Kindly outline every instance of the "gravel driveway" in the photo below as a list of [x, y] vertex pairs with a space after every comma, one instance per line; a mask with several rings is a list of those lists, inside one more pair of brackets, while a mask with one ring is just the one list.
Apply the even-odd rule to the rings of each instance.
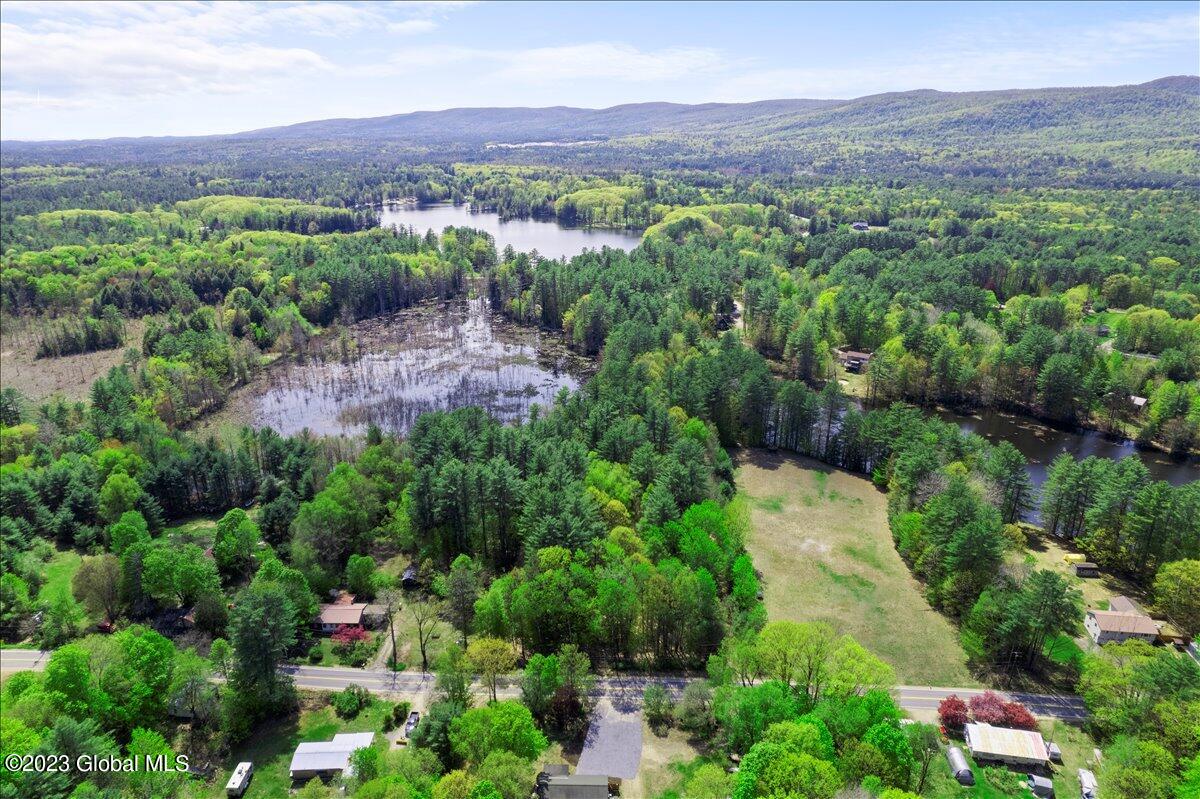
[[591, 718], [589, 727], [575, 773], [589, 775], [599, 775], [630, 780], [638, 774], [642, 750], [642, 714], [640, 708], [623, 710], [616, 709], [608, 698], [603, 698], [598, 701]]

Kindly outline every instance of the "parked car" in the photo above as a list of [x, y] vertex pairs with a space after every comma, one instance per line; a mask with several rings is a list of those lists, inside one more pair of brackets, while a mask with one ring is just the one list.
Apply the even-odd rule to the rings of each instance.
[[410, 736], [415, 728], [418, 726], [420, 720], [420, 716], [419, 712], [413, 711], [409, 715], [405, 724], [404, 733], [406, 738]]

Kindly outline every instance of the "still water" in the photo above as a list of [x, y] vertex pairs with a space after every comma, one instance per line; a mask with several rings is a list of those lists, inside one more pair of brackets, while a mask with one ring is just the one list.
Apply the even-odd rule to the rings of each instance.
[[381, 226], [414, 227], [419, 233], [431, 229], [439, 233], [447, 226], [469, 227], [485, 231], [493, 236], [499, 253], [510, 244], [517, 252], [529, 252], [536, 250], [540, 255], [550, 258], [569, 258], [579, 254], [585, 249], [599, 249], [605, 246], [627, 250], [637, 247], [641, 241], [641, 232], [625, 230], [574, 228], [563, 227], [553, 220], [519, 219], [502, 221], [496, 212], [472, 211], [468, 205], [445, 204], [428, 205], [402, 204], [388, 204], [379, 210]]
[[1028, 459], [1030, 476], [1035, 486], [1039, 487], [1045, 482], [1048, 465], [1061, 454], [1068, 453], [1078, 458], [1093, 456], [1117, 460], [1132, 456], [1140, 458], [1154, 480], [1164, 480], [1174, 485], [1180, 485], [1200, 479], [1200, 458], [1173, 459], [1160, 452], [1136, 448], [1132, 441], [1110, 438], [1095, 430], [1072, 431], [1053, 428], [1024, 417], [992, 411], [982, 411], [973, 415], [964, 415], [940, 409], [936, 414], [943, 420], [957, 424], [964, 432], [975, 433], [994, 443], [1009, 441]]
[[355, 435], [364, 433], [371, 422], [392, 433], [406, 433], [421, 413], [477, 405], [504, 423], [527, 417], [532, 404], [549, 407], [560, 390], [578, 388], [590, 365], [570, 353], [557, 335], [512, 325], [491, 314], [485, 297], [470, 300], [403, 311], [355, 324], [346, 339], [328, 341], [319, 356], [291, 359], [275, 365], [232, 401], [233, 411], [256, 427], [270, 426], [283, 435], [296, 434], [306, 428], [316, 435]]

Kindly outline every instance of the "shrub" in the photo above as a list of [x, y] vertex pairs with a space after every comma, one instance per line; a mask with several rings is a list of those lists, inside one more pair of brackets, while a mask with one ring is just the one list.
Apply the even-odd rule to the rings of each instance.
[[395, 703], [390, 713], [384, 718], [383, 731], [387, 732], [402, 726], [406, 721], [411, 709], [411, 703], [406, 700]]
[[342, 646], [347, 646], [370, 639], [369, 633], [360, 627], [345, 625], [340, 625], [331, 636], [331, 640], [337, 645]]
[[961, 730], [969, 720], [969, 712], [967, 704], [956, 695], [952, 694], [939, 704], [938, 712], [941, 725], [947, 730]]
[[994, 691], [986, 691], [982, 694], [972, 697], [969, 703], [971, 714], [976, 722], [992, 725], [1002, 726], [1007, 723], [1008, 715], [1006, 707], [1009, 703]]
[[371, 703], [371, 696], [366, 689], [356, 684], [351, 684], [341, 691], [334, 694], [331, 699], [331, 703], [337, 715], [344, 719], [350, 719], [355, 717]]
[[1030, 711], [1021, 703], [1013, 701], [1005, 704], [1005, 725], [1011, 727], [1028, 730], [1038, 730], [1038, 725], [1036, 719]]
[[647, 721], [651, 727], [657, 730], [668, 727], [672, 724], [674, 707], [672, 701], [663, 686], [658, 683], [651, 683], [644, 689], [644, 708]]
[[320, 643], [316, 643], [310, 648], [307, 654], [307, 660], [312, 664], [320, 663], [323, 658], [323, 652]]

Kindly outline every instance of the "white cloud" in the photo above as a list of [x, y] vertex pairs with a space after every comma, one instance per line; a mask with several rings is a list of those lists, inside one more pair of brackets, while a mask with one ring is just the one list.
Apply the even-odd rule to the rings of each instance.
[[711, 48], [684, 47], [644, 50], [619, 42], [598, 41], [563, 46], [516, 49], [497, 49], [453, 47], [410, 48], [392, 58], [391, 66], [398, 71], [408, 71], [412, 62], [423, 62], [472, 66], [479, 70], [480, 80], [528, 85], [545, 84], [586, 80], [601, 80], [635, 82], [664, 82], [729, 71], [736, 64], [720, 52]]
[[1075, 30], [1050, 30], [1005, 24], [999, 21], [951, 33], [933, 45], [905, 53], [903, 57], [866, 55], [851, 67], [800, 67], [746, 71], [717, 82], [715, 90], [717, 99], [732, 101], [788, 97], [850, 98], [871, 93], [929, 88], [951, 91], [1030, 87], [1069, 84], [1072, 79], [1087, 81], [1088, 73], [1096, 68], [1135, 62], [1181, 47], [1195, 47], [1200, 15], [1176, 15], [1155, 20], [1132, 21]]
[[[334, 72], [343, 67], [314, 47], [291, 43], [301, 37], [343, 38], [368, 30], [385, 30], [398, 35], [414, 35], [435, 30], [441, 13], [456, 5], [335, 3], [125, 2], [2, 3], [4, 21], [1, 25], [0, 71], [3, 83], [3, 107], [13, 109], [29, 106], [29, 97], [40, 98], [37, 108], [68, 108], [103, 104], [113, 98], [144, 98], [197, 93], [222, 94], [258, 91], [268, 84]], [[289, 35], [288, 45], [272, 44], [281, 32]]]

